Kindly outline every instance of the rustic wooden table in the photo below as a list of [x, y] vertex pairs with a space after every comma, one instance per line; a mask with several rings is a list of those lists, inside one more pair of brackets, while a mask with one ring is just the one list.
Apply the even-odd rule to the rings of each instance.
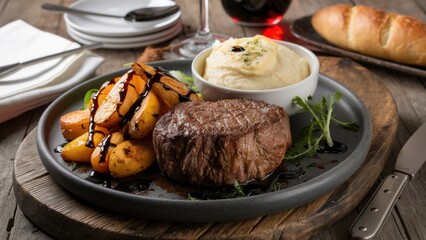
[[[22, 213], [17, 203], [12, 187], [13, 178], [12, 174], [16, 152], [22, 141], [35, 127], [39, 118], [46, 106], [42, 106], [6, 122], [0, 124], [0, 198], [0, 239], [52, 239], [35, 225]], [[381, 81], [393, 95], [398, 111], [399, 123], [396, 136], [392, 143], [389, 158], [382, 172], [381, 177], [391, 173], [393, 165], [401, 147], [419, 126], [426, 121], [426, 79], [363, 63], [358, 63], [371, 74]], [[385, 225], [378, 239], [426, 239], [426, 168], [424, 165], [414, 180], [409, 183]], [[390, 11], [412, 16], [426, 22], [426, 2], [419, 0], [396, 0], [380, 1], [352, 0], [354, 1], [336, 0], [317, 1], [309, 0], [294, 0], [285, 16], [284, 20], [278, 25], [285, 31], [278, 33], [284, 40], [297, 41], [289, 32], [288, 27], [292, 21], [300, 17], [311, 14], [318, 9], [333, 4], [340, 2], [371, 5]], [[40, 29], [71, 39], [65, 29], [65, 25], [61, 16], [42, 11], [40, 5], [45, 1], [37, 0], [30, 1], [18, 0], [0, 0], [0, 27], [17, 19], [22, 19]], [[250, 36], [265, 33], [266, 29], [241, 27], [236, 25], [225, 15], [219, 0], [210, 1], [210, 26], [212, 31], [235, 37]], [[96, 75], [100, 75], [121, 67], [123, 63], [132, 62], [142, 53], [144, 49], [130, 49], [128, 50], [95, 50], [94, 52], [104, 57], [106, 61], [96, 70]], [[352, 212], [329, 227], [313, 235], [312, 239], [343, 239], [348, 238], [348, 229], [370, 194]], [[197, 20], [197, 0], [185, 1], [181, 0], [176, 2], [181, 5], [183, 14], [182, 20], [185, 26], [185, 32], [195, 31]], [[75, 1], [66, 0], [64, 1], [52, 0], [48, 2], [68, 5]], [[355, 64], [341, 64], [342, 72]], [[326, 64], [331, 61], [321, 61]]]

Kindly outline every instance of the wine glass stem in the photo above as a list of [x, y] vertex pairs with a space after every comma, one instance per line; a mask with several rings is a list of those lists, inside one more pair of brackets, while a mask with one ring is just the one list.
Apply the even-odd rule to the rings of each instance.
[[209, 17], [208, 13], [209, 11], [209, 7], [208, 0], [199, 0], [199, 25], [196, 36], [197, 35], [200, 35], [198, 36], [206, 38], [204, 37], [211, 35], [211, 33], [209, 27]]
[[213, 35], [210, 31], [209, 26], [209, 18], [208, 14], [209, 10], [208, 4], [209, 5], [208, 0], [199, 0], [199, 24], [198, 29], [193, 39], [190, 40], [189, 44], [188, 49], [194, 53], [198, 53], [205, 49], [214, 44], [216, 40]]
[[197, 31], [194, 36], [185, 39], [180, 41], [178, 50], [171, 50], [172, 53], [180, 58], [192, 58], [202, 51], [220, 42], [220, 36], [215, 35], [210, 31], [209, 24], [209, 15], [208, 17], [209, 9], [209, 0], [199, 0], [199, 23]]

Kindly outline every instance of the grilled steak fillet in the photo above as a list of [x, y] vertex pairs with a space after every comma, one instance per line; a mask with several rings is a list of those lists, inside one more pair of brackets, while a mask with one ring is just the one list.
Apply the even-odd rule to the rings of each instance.
[[286, 150], [291, 144], [290, 128], [287, 114], [283, 108], [260, 101], [241, 99], [228, 99], [214, 102], [185, 102], [178, 105], [158, 121], [153, 132], [153, 142], [158, 163], [162, 173], [175, 180], [201, 186], [210, 186], [231, 185], [236, 181], [241, 184], [251, 180], [260, 180], [272, 172], [282, 161]]

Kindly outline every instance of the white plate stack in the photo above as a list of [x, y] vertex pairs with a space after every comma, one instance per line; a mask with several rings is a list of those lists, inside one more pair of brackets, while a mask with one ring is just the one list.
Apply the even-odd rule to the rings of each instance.
[[[80, 14], [68, 13], [64, 14], [64, 18], [68, 34], [75, 40], [83, 44], [89, 44], [97, 42], [105, 42], [105, 48], [118, 49], [135, 48], [142, 47], [166, 41], [174, 37], [180, 33], [182, 29], [182, 25], [180, 20], [181, 12], [179, 11], [164, 18], [150, 21], [136, 22], [131, 22], [124, 19]], [[158, 7], [175, 5], [175, 2], [168, 0], [81, 0], [69, 6], [72, 8], [106, 14], [124, 16], [129, 12], [138, 9], [146, 7]]]

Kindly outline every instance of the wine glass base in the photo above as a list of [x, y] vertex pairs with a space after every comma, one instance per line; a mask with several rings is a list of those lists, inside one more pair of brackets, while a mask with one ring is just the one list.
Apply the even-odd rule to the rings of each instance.
[[234, 21], [235, 24], [240, 26], [251, 27], [271, 27], [277, 25], [281, 22], [281, 18], [280, 20], [274, 22], [268, 23], [262, 23], [248, 22], [238, 21]]
[[196, 41], [194, 37], [196, 35], [191, 33], [191, 35], [179, 38], [171, 42], [169, 48], [169, 52], [164, 54], [166, 59], [176, 60], [177, 59], [192, 59], [203, 50], [215, 45], [228, 39], [229, 37], [224, 35], [218, 34], [213, 34], [213, 39], [207, 42], [203, 41]]

